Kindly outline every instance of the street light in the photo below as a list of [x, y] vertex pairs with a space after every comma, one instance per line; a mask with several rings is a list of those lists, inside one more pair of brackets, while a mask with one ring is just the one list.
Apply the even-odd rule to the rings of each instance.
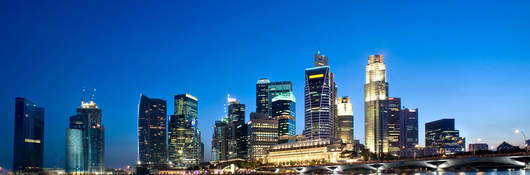
[[526, 143], [526, 136], [522, 130], [518, 129], [516, 129], [515, 132], [517, 134], [521, 133], [523, 137], [524, 141], [523, 139], [523, 144], [525, 148], [526, 151], [528, 151], [528, 145]]

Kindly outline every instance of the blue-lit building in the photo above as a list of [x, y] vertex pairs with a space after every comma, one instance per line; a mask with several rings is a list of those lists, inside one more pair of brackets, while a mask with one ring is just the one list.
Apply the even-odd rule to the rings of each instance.
[[278, 126], [278, 143], [288, 143], [296, 141], [296, 123], [295, 125], [296, 119], [296, 100], [292, 92], [285, 92], [278, 95], [271, 99], [271, 107], [272, 111], [271, 114], [273, 118], [277, 120]]
[[41, 171], [43, 164], [44, 130], [44, 108], [40, 107], [36, 104], [22, 97], [17, 97], [15, 100], [15, 121], [13, 161], [13, 170], [16, 172]]
[[202, 144], [200, 135], [201, 133], [198, 126], [198, 99], [189, 94], [174, 95], [175, 104], [174, 109], [174, 115], [171, 115], [168, 128], [169, 160], [175, 168], [179, 168], [183, 169], [195, 166], [200, 164], [202, 160]]
[[70, 119], [70, 126], [66, 131], [66, 170], [67, 173], [76, 173], [95, 174], [104, 172], [104, 128], [102, 124], [102, 110], [98, 108], [98, 107], [94, 101], [91, 100], [88, 102], [81, 101], [81, 107], [77, 108], [77, 115], [71, 116]]
[[335, 104], [336, 96], [336, 88], [334, 80], [334, 74], [330, 72], [330, 68], [327, 63], [327, 57], [319, 54], [315, 54], [315, 67], [305, 69], [305, 91], [304, 95], [305, 109], [305, 127], [303, 133], [304, 136], [309, 139], [327, 139], [335, 137], [335, 122], [336, 108]]

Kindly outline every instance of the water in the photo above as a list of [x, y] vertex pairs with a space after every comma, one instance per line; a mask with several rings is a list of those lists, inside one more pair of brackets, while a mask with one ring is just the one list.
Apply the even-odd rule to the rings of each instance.
[[414, 173], [398, 173], [400, 174], [392, 173], [379, 173], [363, 174], [366, 175], [409, 175], [407, 174], [416, 175], [526, 175], [530, 175], [530, 170], [514, 170], [508, 171], [510, 170], [506, 170], [498, 171], [493, 170], [489, 171], [483, 171], [463, 172], [465, 171], [459, 172], [434, 172]]

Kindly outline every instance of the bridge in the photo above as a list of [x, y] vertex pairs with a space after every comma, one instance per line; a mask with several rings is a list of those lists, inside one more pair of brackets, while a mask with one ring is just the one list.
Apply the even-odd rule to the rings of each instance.
[[276, 167], [269, 170], [273, 170], [276, 172], [293, 172], [300, 173], [323, 172], [332, 172], [365, 171], [376, 172], [409, 169], [441, 170], [468, 168], [479, 169], [504, 168], [525, 168], [530, 161], [530, 154], [527, 152], [521, 152], [519, 153], [501, 153], [477, 155], [463, 155], [448, 157], [425, 157], [414, 159], [388, 160], [380, 161], [369, 161], [347, 162], [307, 166], [290, 166]]

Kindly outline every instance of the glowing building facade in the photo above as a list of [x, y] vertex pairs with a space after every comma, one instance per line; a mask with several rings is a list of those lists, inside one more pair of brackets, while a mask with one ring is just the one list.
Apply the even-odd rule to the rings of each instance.
[[268, 86], [270, 82], [269, 79], [264, 78], [260, 78], [256, 84], [256, 113], [264, 114], [268, 115], [269, 103], [268, 90]]
[[198, 99], [189, 94], [174, 95], [175, 104], [174, 111], [174, 115], [171, 115], [168, 127], [168, 153], [169, 161], [172, 162], [173, 167], [180, 168], [187, 168], [195, 166], [201, 163], [201, 145], [200, 131], [198, 125]]
[[278, 121], [274, 119], [264, 118], [260, 119], [251, 119], [248, 123], [249, 140], [248, 151], [249, 159], [257, 161], [263, 161], [266, 155], [266, 151], [272, 146], [278, 144]]
[[142, 94], [141, 93], [140, 98], [138, 117], [138, 159], [139, 163], [144, 164], [166, 164], [167, 162], [166, 130], [167, 112], [167, 108], [166, 101], [161, 99], [152, 99]]
[[13, 171], [18, 172], [32, 171], [34, 170], [38, 171], [42, 170], [43, 164], [44, 130], [44, 108], [40, 107], [36, 104], [24, 98], [18, 97], [15, 100], [15, 121], [13, 161]]
[[319, 54], [315, 54], [315, 67], [305, 69], [305, 95], [304, 99], [305, 105], [305, 126], [303, 134], [309, 139], [326, 139], [335, 137], [335, 121], [336, 111], [335, 107], [336, 93], [336, 88], [334, 80], [334, 75], [330, 72], [330, 68], [327, 64], [327, 57]]
[[227, 143], [227, 159], [246, 159], [248, 155], [248, 127], [245, 121], [245, 105], [240, 103], [239, 101], [233, 98], [228, 98], [228, 117], [229, 121], [227, 125], [227, 137], [226, 135]]
[[266, 159], [266, 162], [271, 164], [278, 165], [308, 165], [312, 163], [318, 162], [323, 163], [332, 163], [337, 162], [340, 158], [340, 154], [343, 148], [343, 145], [339, 139], [318, 139], [301, 141], [276, 145], [271, 147], [268, 152]]
[[365, 93], [364, 91], [365, 97], [364, 101], [365, 103], [365, 146], [372, 152], [378, 154], [388, 152], [388, 114], [386, 101], [388, 97], [388, 84], [386, 78], [386, 66], [384, 63], [383, 55], [371, 55], [368, 60], [368, 64], [366, 67], [366, 83], [364, 87]]
[[296, 119], [295, 121], [296, 116], [295, 111], [296, 113], [296, 100], [292, 92], [285, 92], [285, 93], [277, 95], [271, 100], [272, 102], [271, 109], [272, 107], [272, 115], [275, 120], [277, 120], [278, 126], [278, 134], [277, 132], [278, 138], [278, 143], [287, 143], [296, 141]]
[[338, 123], [337, 129], [338, 139], [341, 139], [343, 143], [353, 143], [354, 137], [353, 132], [354, 128], [353, 123], [353, 109], [352, 105], [350, 101], [350, 97], [345, 96], [347, 97], [342, 97], [337, 99], [337, 125]]
[[66, 172], [71, 173], [95, 174], [104, 172], [104, 128], [102, 124], [102, 112], [93, 100], [87, 102], [81, 101], [81, 107], [77, 108], [77, 115], [71, 116], [70, 119], [70, 126], [66, 131], [66, 147]]
[[436, 121], [425, 123], [425, 139], [426, 149], [430, 149], [433, 154], [452, 154], [465, 151], [465, 138], [459, 136], [459, 131], [455, 129], [455, 119], [442, 119]]

